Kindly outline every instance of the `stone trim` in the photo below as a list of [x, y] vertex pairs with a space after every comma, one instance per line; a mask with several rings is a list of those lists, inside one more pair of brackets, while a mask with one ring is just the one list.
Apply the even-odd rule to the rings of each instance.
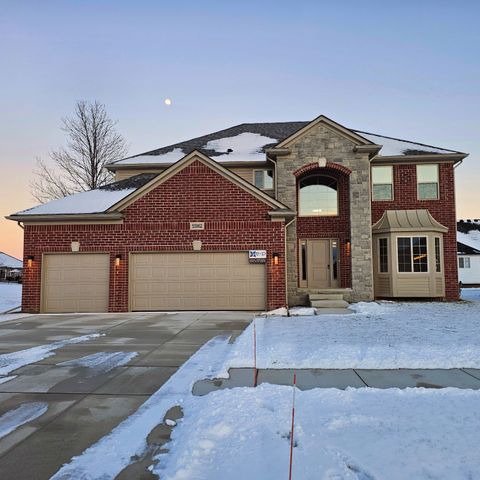
[[330, 169], [338, 171], [348, 176], [352, 173], [352, 170], [342, 165], [335, 163], [327, 161], [324, 167], [320, 166], [318, 162], [313, 162], [301, 167], [293, 172], [293, 175], [298, 178], [308, 172], [313, 171], [319, 169]]

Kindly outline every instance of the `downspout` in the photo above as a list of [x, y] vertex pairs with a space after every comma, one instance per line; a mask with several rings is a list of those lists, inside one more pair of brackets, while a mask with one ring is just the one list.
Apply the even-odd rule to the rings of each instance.
[[287, 263], [287, 230], [290, 225], [296, 221], [296, 218], [293, 218], [291, 221], [286, 224], [285, 223], [284, 246], [284, 251], [285, 273], [285, 286], [286, 304], [287, 312], [288, 310], [288, 304], [289, 306], [288, 297], [288, 273], [287, 268], [288, 270]]

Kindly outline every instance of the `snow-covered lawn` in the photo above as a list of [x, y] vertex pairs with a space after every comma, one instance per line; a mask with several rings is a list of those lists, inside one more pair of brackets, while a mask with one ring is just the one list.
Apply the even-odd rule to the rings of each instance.
[[[442, 303], [436, 302], [402, 302], [360, 303], [352, 306], [356, 313], [349, 315], [327, 315], [296, 317], [269, 317], [256, 319], [257, 343], [257, 368], [328, 368], [332, 369], [353, 368], [380, 369], [413, 368], [458, 368], [463, 367], [480, 368], [480, 289], [463, 290], [463, 296], [471, 302]], [[251, 367], [253, 363], [253, 324], [237, 340], [231, 356], [225, 364], [224, 376], [230, 367]]]
[[[480, 467], [480, 456], [478, 445], [480, 392], [468, 390], [448, 389], [441, 390], [407, 389], [378, 390], [365, 388], [348, 390], [324, 389], [297, 392], [295, 416], [296, 420], [293, 466], [293, 479], [301, 480], [443, 479], [447, 480], [477, 478]], [[240, 388], [218, 391], [204, 397], [190, 398], [184, 405], [184, 418], [173, 430], [168, 454], [158, 456], [159, 463], [153, 470], [164, 480], [240, 480], [251, 479], [274, 480], [288, 478], [290, 424], [291, 420], [292, 388], [263, 384], [256, 388]]]
[[21, 305], [22, 285], [17, 283], [8, 283], [0, 282], [0, 313], [4, 312]]
[[[176, 404], [182, 407], [184, 416], [173, 429], [171, 442], [165, 446], [169, 452], [157, 455], [150, 469], [164, 480], [241, 480], [247, 478], [269, 480], [288, 478], [289, 441], [292, 387], [264, 384], [256, 388], [240, 388], [220, 390], [202, 397], [192, 396], [192, 383], [201, 379], [217, 377], [231, 366], [251, 366], [253, 338], [250, 326], [233, 345], [218, 337], [206, 344], [134, 413], [96, 443], [61, 468], [53, 478], [114, 479], [125, 467], [146, 452], [148, 434], [163, 421], [165, 413]], [[442, 479], [446, 480], [475, 478], [480, 470], [478, 446], [480, 391], [453, 389], [361, 389], [316, 389], [297, 392], [293, 479], [300, 480]], [[386, 303], [357, 304], [353, 315], [282, 318], [275, 317], [256, 319], [259, 367], [304, 367], [349, 368], [363, 366], [368, 368], [480, 366], [480, 291], [470, 290], [464, 294], [472, 303]]]

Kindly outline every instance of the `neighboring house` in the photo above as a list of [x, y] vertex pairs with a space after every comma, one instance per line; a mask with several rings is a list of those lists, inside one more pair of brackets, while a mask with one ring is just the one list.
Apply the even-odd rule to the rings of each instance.
[[459, 280], [463, 286], [480, 286], [480, 218], [473, 220], [459, 220], [457, 223], [457, 249], [459, 273]]
[[23, 265], [22, 261], [16, 258], [5, 253], [0, 251], [0, 281], [17, 281], [21, 280], [22, 275]]
[[206, 309], [242, 309], [261, 310], [306, 303], [314, 292], [332, 300], [341, 297], [350, 302], [383, 298], [419, 297], [454, 300], [459, 298], [457, 263], [454, 167], [466, 157], [464, 153], [346, 128], [322, 115], [311, 122], [294, 122], [245, 124], [108, 164], [118, 181], [110, 185], [19, 212], [7, 218], [24, 223], [25, 258], [31, 265], [24, 276], [23, 309], [30, 312], [104, 311]]

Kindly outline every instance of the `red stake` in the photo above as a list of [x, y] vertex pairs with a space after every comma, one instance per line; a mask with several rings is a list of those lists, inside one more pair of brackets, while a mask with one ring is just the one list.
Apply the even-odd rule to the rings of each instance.
[[254, 318], [253, 325], [253, 343], [254, 353], [253, 351], [254, 357], [254, 375], [253, 386], [256, 387], [257, 385], [257, 376], [258, 378], [257, 371], [256, 352], [256, 322]]
[[292, 472], [293, 458], [294, 436], [294, 432], [295, 410], [295, 402], [296, 380], [296, 373], [294, 373], [293, 380], [293, 393], [292, 410], [291, 429], [290, 448], [290, 452], [289, 475], [289, 480], [292, 480]]

